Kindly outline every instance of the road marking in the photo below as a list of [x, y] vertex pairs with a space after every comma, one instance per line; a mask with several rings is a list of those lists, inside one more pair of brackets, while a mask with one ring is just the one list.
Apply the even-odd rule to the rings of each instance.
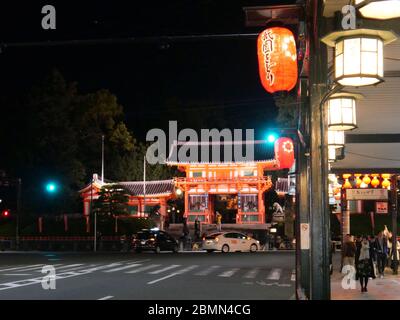
[[251, 279], [256, 277], [260, 270], [259, 268], [255, 268], [247, 272], [244, 276], [244, 278]]
[[210, 267], [199, 272], [194, 275], [201, 276], [205, 276], [211, 273], [215, 270], [219, 268], [220, 268], [220, 266], [214, 265], [215, 266], [210, 266]]
[[28, 268], [37, 267], [43, 266], [43, 264], [35, 264], [37, 265], [22, 266], [10, 268], [2, 269], [0, 269], [0, 272], [7, 271], [16, 270]]
[[29, 276], [32, 274], [17, 274], [19, 273], [14, 274], [10, 273], [12, 274], [2, 274], [5, 276]]
[[106, 296], [104, 297], [97, 300], [108, 300], [113, 298], [115, 296]]
[[143, 271], [150, 270], [148, 269], [155, 268], [161, 266], [160, 264], [150, 264], [152, 265], [143, 266], [145, 267], [138, 268], [134, 270], [126, 272], [124, 272], [130, 274], [137, 273]]
[[190, 266], [180, 270], [176, 271], [177, 274], [182, 274], [190, 271], [200, 266], [198, 265], [192, 265]]
[[147, 283], [148, 284], [150, 285], [151, 284], [157, 283], [158, 282], [172, 277], [178, 275], [178, 273], [173, 273], [171, 274], [158, 279], [152, 281]]
[[273, 269], [270, 273], [267, 278], [269, 280], [279, 280], [281, 276], [282, 270], [283, 269], [276, 268], [278, 269]]
[[120, 267], [116, 268], [103, 271], [103, 272], [107, 273], [114, 272], [127, 269], [142, 265], [143, 264], [134, 263], [132, 264], [127, 265]]
[[146, 283], [150, 285], [166, 279], [182, 274], [190, 271], [200, 266], [196, 265], [192, 265], [190, 266], [185, 268], [177, 271], [171, 274], [165, 276], [161, 278]]
[[394, 282], [398, 284], [400, 284], [400, 281], [394, 280], [391, 281]]
[[228, 270], [218, 275], [220, 277], [230, 277], [238, 271], [241, 269], [238, 268], [234, 268], [230, 270]]
[[147, 273], [152, 274], [158, 274], [172, 269], [182, 266], [180, 265], [170, 265], [170, 266], [157, 270], [149, 272]]

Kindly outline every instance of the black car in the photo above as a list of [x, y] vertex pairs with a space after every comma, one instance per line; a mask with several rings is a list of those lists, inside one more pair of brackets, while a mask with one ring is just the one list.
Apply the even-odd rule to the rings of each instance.
[[177, 240], [167, 233], [163, 231], [157, 229], [153, 229], [147, 230], [147, 229], [141, 231], [134, 235], [133, 242], [132, 244], [134, 249], [138, 253], [142, 251], [153, 251], [157, 253], [161, 251], [169, 251], [178, 252], [179, 244]]

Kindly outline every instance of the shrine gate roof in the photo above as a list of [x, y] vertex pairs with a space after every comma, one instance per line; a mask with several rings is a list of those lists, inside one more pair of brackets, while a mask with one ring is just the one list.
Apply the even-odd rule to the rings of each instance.
[[[174, 193], [174, 180], [159, 180], [157, 181], [146, 181], [145, 186], [146, 190], [146, 195], [166, 195]], [[118, 182], [117, 184], [125, 187], [131, 195], [136, 196], [144, 196], [144, 181], [134, 181], [132, 182]]]

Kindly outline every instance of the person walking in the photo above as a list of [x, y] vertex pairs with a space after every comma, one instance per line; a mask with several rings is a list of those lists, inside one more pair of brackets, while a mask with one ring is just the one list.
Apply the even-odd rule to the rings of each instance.
[[358, 266], [357, 266], [361, 288], [361, 292], [368, 292], [367, 288], [369, 277], [372, 277], [372, 262], [370, 254], [370, 249], [369, 242], [367, 237], [363, 237], [361, 243], [360, 253], [359, 258]]
[[195, 231], [195, 235], [194, 239], [195, 241], [199, 241], [200, 237], [200, 221], [198, 217], [199, 216], [196, 216], [194, 225]]
[[221, 231], [222, 228], [221, 227], [222, 216], [217, 210], [216, 215], [216, 221], [217, 231]]
[[380, 231], [375, 241], [375, 250], [376, 254], [377, 264], [378, 271], [380, 278], [383, 278], [386, 265], [388, 250], [387, 238], [385, 237], [384, 236], [382, 231]]
[[[388, 242], [388, 246], [390, 262], [390, 266], [393, 270], [395, 268], [394, 263], [394, 259], [393, 261], [394, 256], [393, 247], [393, 237], [390, 238]], [[397, 250], [396, 249], [397, 264], [399, 261], [399, 257], [400, 243], [399, 241], [395, 241], [398, 243], [396, 244]]]
[[355, 260], [356, 246], [351, 235], [347, 235], [346, 240], [343, 246], [343, 266], [349, 265], [353, 267], [355, 267]]
[[359, 259], [361, 248], [362, 237], [361, 236], [357, 236], [355, 242], [356, 249], [355, 258], [356, 277], [356, 280], [360, 279], [359, 278], [358, 271], [358, 267]]

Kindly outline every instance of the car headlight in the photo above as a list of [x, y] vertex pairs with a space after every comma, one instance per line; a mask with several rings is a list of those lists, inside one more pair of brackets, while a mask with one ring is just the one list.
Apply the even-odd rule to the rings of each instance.
[[257, 242], [256, 240], [257, 244], [261, 243], [257, 240]]

